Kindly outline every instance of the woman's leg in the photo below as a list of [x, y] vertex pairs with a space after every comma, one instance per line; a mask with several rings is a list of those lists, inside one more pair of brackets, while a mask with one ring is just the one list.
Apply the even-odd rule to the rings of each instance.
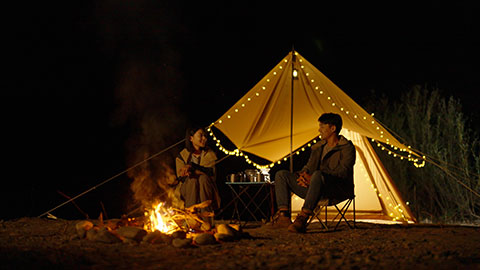
[[186, 178], [186, 179], [182, 184], [181, 190], [180, 190], [183, 201], [184, 200], [185, 204], [185, 208], [189, 207], [200, 202], [199, 199], [200, 201], [198, 190], [199, 189], [198, 180], [194, 178]]

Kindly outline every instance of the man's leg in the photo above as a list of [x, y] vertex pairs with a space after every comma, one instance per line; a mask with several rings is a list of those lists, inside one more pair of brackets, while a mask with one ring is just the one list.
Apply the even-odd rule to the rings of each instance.
[[325, 186], [325, 179], [320, 171], [315, 171], [312, 175], [310, 182], [309, 188], [307, 190], [303, 207], [301, 212], [297, 216], [293, 224], [291, 224], [288, 228], [289, 231], [299, 233], [305, 233], [307, 224], [309, 218], [312, 214], [319, 200], [323, 190]]
[[288, 210], [289, 203], [291, 198], [290, 193], [291, 191], [304, 199], [307, 193], [307, 188], [299, 186], [297, 183], [295, 174], [290, 172], [286, 170], [281, 170], [276, 173], [275, 178], [275, 192], [276, 196], [277, 206], [279, 210]]
[[312, 175], [310, 182], [310, 185], [306, 193], [304, 204], [302, 208], [302, 211], [304, 211], [309, 214], [311, 214], [319, 201], [324, 188], [325, 188], [325, 179], [321, 172], [319, 171], [315, 171]]

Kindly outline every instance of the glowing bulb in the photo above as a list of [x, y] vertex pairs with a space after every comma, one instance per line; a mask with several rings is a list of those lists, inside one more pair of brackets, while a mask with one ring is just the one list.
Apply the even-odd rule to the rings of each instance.
[[299, 77], [298, 76], [298, 71], [295, 69], [293, 69], [292, 76], [295, 78]]

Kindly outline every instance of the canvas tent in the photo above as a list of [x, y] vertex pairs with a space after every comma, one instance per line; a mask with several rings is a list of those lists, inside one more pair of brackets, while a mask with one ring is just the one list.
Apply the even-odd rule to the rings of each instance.
[[[230, 139], [237, 149], [224, 149], [210, 127], [211, 134], [221, 150], [230, 155], [243, 155], [250, 164], [249, 152], [272, 163], [266, 164], [253, 164], [258, 168], [268, 168], [278, 163], [287, 161], [291, 152], [302, 151], [314, 144], [319, 138], [317, 118], [323, 113], [330, 112], [340, 114], [343, 120], [343, 128], [341, 134], [353, 141], [357, 151], [357, 158], [354, 169], [355, 199], [357, 218], [394, 220], [399, 221], [416, 221], [408, 206], [401, 197], [393, 182], [373, 149], [377, 146], [391, 154], [393, 158], [401, 158], [420, 166], [421, 157], [399, 141], [382, 125], [297, 52], [292, 51], [282, 60], [248, 92], [212, 125]], [[299, 211], [303, 200], [295, 196], [292, 199], [292, 211]]]

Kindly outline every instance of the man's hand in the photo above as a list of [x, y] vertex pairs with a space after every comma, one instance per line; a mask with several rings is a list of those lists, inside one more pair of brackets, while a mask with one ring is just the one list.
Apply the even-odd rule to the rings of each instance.
[[302, 186], [307, 188], [310, 184], [311, 175], [305, 172], [301, 172], [298, 177], [297, 180], [298, 185]]

